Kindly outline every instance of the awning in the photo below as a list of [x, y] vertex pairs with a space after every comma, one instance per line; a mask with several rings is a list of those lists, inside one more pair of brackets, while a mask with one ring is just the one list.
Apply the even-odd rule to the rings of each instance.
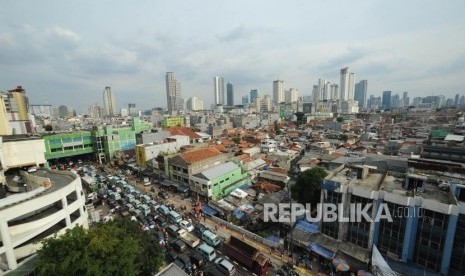
[[169, 180], [164, 180], [161, 182], [161, 186], [168, 187], [170, 187], [174, 184]]
[[312, 243], [308, 245], [307, 250], [314, 252], [319, 255], [329, 260], [332, 260], [335, 254], [336, 253], [326, 248], [315, 243]]
[[307, 222], [309, 221], [303, 220], [298, 220], [296, 223], [295, 227], [296, 227], [305, 232], [312, 234], [317, 234], [321, 232], [318, 229], [318, 224]]
[[202, 206], [202, 212], [207, 215], [212, 216], [214, 216], [218, 214], [218, 211], [217, 211], [209, 206], [210, 205], [205, 204], [203, 205]]
[[180, 185], [177, 187], [177, 191], [182, 192], [180, 193], [185, 193], [189, 191], [189, 186], [184, 185]]
[[266, 236], [266, 240], [267, 240], [274, 243], [279, 244], [280, 242], [280, 238], [276, 236], [272, 235], [271, 235], [267, 237]]

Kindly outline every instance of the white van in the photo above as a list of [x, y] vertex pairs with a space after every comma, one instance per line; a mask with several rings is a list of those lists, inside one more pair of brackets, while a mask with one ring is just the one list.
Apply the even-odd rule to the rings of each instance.
[[207, 244], [214, 247], [218, 246], [220, 243], [220, 241], [217, 235], [208, 230], [207, 230], [202, 233], [202, 240]]
[[170, 211], [170, 213], [168, 215], [168, 219], [172, 221], [172, 222], [177, 224], [178, 223], [181, 221], [182, 221], [182, 219], [181, 215], [174, 211]]

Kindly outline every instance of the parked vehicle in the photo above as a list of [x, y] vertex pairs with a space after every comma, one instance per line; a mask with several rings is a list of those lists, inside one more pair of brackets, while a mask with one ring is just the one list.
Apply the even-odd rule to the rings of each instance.
[[169, 208], [164, 205], [160, 205], [157, 209], [157, 213], [158, 212], [163, 215], [165, 215], [165, 216], [169, 214], [170, 210]]
[[216, 267], [210, 267], [210, 268], [206, 270], [205, 274], [208, 276], [224, 276], [224, 273], [221, 271]]
[[190, 259], [186, 255], [182, 254], [179, 254], [174, 262], [174, 263], [185, 271], [187, 272], [191, 270], [192, 267]]
[[181, 229], [177, 231], [178, 234], [180, 239], [188, 245], [189, 247], [194, 248], [198, 246], [200, 242], [200, 239], [195, 236], [184, 229]]
[[204, 243], [203, 243], [197, 247], [196, 250], [198, 252], [206, 259], [209, 261], [213, 261], [216, 257], [216, 253], [214, 249], [210, 246]]
[[217, 268], [224, 273], [224, 275], [230, 276], [234, 274], [236, 270], [235, 266], [225, 258], [220, 257], [216, 259], [215, 262]]
[[202, 224], [198, 224], [198, 225], [194, 227], [194, 233], [200, 237], [201, 237], [203, 232], [209, 229], [207, 227]]
[[150, 186], [151, 184], [150, 178], [148, 177], [144, 177], [143, 180], [144, 186]]
[[182, 221], [182, 218], [180, 214], [174, 211], [170, 211], [168, 215], [168, 219], [170, 220], [174, 223], [178, 223]]
[[183, 221], [179, 222], [179, 226], [183, 229], [184, 229], [189, 232], [192, 232], [194, 229], [194, 227], [191, 222], [185, 220], [181, 220]]
[[199, 252], [195, 251], [193, 251], [189, 256], [190, 259], [192, 264], [194, 264], [199, 268], [203, 267], [203, 266], [205, 263], [205, 258]]
[[187, 250], [187, 246], [186, 245], [182, 240], [178, 239], [175, 240], [171, 242], [171, 246], [177, 251], [181, 253]]
[[139, 209], [146, 217], [149, 213], [150, 215], [150, 209], [146, 204], [142, 204], [139, 207]]
[[178, 237], [178, 233], [179, 229], [176, 225], [172, 224], [166, 227], [166, 231], [173, 237]]
[[269, 259], [257, 249], [245, 242], [231, 235], [229, 242], [224, 243], [223, 246], [228, 256], [236, 260], [254, 273], [258, 275], [265, 275], [268, 273]]
[[215, 247], [219, 245], [220, 243], [220, 241], [217, 235], [213, 233], [209, 230], [207, 230], [202, 233], [202, 240], [209, 245]]

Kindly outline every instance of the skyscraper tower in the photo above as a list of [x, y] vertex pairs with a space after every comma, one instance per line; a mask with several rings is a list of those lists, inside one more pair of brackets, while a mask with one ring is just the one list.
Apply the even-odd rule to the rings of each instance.
[[226, 87], [227, 93], [227, 105], [230, 106], [234, 106], [234, 97], [233, 84], [229, 82], [228, 82]]
[[277, 81], [273, 81], [273, 102], [275, 105], [279, 105], [280, 103], [285, 101], [285, 94], [284, 85], [284, 81], [280, 80], [275, 80]]
[[179, 81], [177, 81], [175, 77], [173, 72], [167, 72], [166, 75], [166, 85], [167, 101], [167, 105], [168, 113], [171, 114], [175, 114], [183, 110], [184, 102], [184, 101], [181, 96], [181, 86]]
[[215, 104], [218, 105], [224, 105], [224, 81], [223, 77], [217, 76], [216, 75], [213, 79], [214, 83], [214, 90]]
[[408, 92], [406, 91], [404, 92], [403, 93], [403, 105], [404, 107], [408, 107], [409, 105], [409, 101]]
[[347, 67], [340, 70], [340, 99], [343, 100], [353, 100], [354, 98], [355, 78], [355, 74], [350, 72], [350, 69]]
[[355, 85], [355, 93], [354, 98], [357, 102], [358, 101], [359, 108], [366, 108], [367, 106], [367, 80], [362, 80]]
[[390, 109], [391, 107], [391, 91], [383, 91], [382, 101], [382, 105], [383, 109]]
[[250, 103], [256, 102], [255, 101], [255, 100], [258, 96], [258, 90], [256, 89], [254, 89], [250, 91]]
[[115, 100], [112, 93], [111, 88], [112, 87], [106, 86], [103, 92], [103, 98], [105, 113], [105, 115], [110, 117], [115, 116], [116, 112], [116, 107]]

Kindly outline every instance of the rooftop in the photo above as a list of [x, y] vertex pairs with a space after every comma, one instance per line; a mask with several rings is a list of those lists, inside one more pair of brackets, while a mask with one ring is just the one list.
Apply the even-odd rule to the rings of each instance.
[[185, 153], [179, 155], [179, 157], [189, 164], [191, 164], [197, 162], [214, 157], [222, 154], [221, 153], [221, 152], [215, 148], [204, 148], [206, 149], [201, 149], [192, 151]]
[[172, 127], [167, 129], [171, 136], [179, 135], [188, 136], [189, 136], [190, 139], [197, 139], [201, 138], [201, 137], [190, 129], [186, 127]]
[[227, 162], [227, 163], [222, 164], [211, 168], [204, 171], [195, 175], [197, 177], [202, 178], [208, 180], [212, 180], [226, 173], [237, 169], [238, 167], [235, 163], [231, 162]]

